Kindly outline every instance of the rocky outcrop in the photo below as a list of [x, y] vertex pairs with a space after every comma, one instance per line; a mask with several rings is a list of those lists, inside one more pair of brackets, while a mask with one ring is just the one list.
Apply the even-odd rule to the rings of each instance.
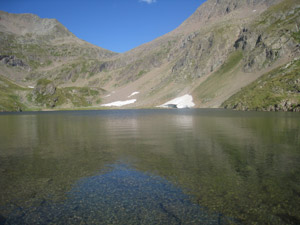
[[24, 63], [21, 59], [16, 58], [15, 56], [7, 55], [0, 55], [0, 62], [6, 65], [14, 67], [28, 67], [28, 65]]
[[286, 99], [277, 104], [271, 105], [264, 107], [249, 108], [247, 105], [247, 104], [240, 102], [232, 106], [226, 104], [224, 108], [229, 109], [231, 109], [243, 111], [271, 111], [278, 112], [276, 111], [293, 112], [300, 112], [300, 104], [297, 103], [299, 102], [292, 102], [288, 99]]
[[[298, 31], [298, 23], [300, 23], [300, 5], [292, 4], [293, 1], [284, 1], [278, 5], [275, 11], [273, 8], [265, 13], [251, 24], [247, 27], [242, 28], [238, 37], [234, 43], [234, 48], [243, 50], [245, 55], [244, 60], [244, 72], [254, 72], [270, 66], [278, 59], [287, 56], [294, 57], [300, 53], [299, 43], [293, 38], [293, 34]], [[287, 11], [283, 9], [290, 3], [290, 7]]]
[[265, 110], [270, 111], [287, 111], [300, 112], [300, 104], [298, 104], [298, 101], [293, 101], [289, 99], [283, 99], [279, 104], [271, 105]]
[[226, 104], [224, 108], [229, 109], [231, 109], [243, 111], [271, 111], [278, 112], [276, 111], [293, 112], [300, 112], [300, 104], [296, 101], [292, 102], [291, 100], [287, 99], [286, 99], [277, 104], [271, 105], [270, 105], [263, 107], [249, 108], [249, 106], [247, 106], [247, 103], [244, 103], [240, 102], [232, 106]]
[[56, 90], [56, 88], [53, 83], [48, 83], [50, 84], [39, 84], [35, 87], [34, 92], [35, 94], [44, 95], [54, 95]]
[[31, 100], [36, 103], [43, 106], [48, 107], [54, 108], [59, 99], [59, 97], [58, 96], [54, 96], [56, 92], [56, 87], [52, 82], [45, 80], [40, 80], [32, 92], [31, 97], [32, 95]]
[[[232, 37], [230, 38], [228, 33], [226, 33], [221, 30], [217, 28], [209, 33], [205, 33], [199, 32], [193, 33], [185, 38], [182, 42], [180, 47], [181, 53], [179, 59], [176, 60], [172, 68], [172, 75], [176, 81], [190, 80], [194, 80], [204, 76], [213, 72], [221, 65], [223, 64], [232, 48]], [[232, 32], [236, 32], [237, 27], [231, 27]]]

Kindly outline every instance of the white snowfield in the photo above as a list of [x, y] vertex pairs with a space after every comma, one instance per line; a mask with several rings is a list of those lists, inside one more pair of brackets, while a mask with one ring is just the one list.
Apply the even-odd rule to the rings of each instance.
[[106, 104], [102, 104], [101, 106], [108, 107], [115, 106], [117, 107], [120, 106], [118, 107], [122, 106], [135, 103], [136, 101], [136, 99], [132, 99], [130, 100], [122, 101], [118, 101]]
[[29, 86], [27, 87], [33, 89], [35, 87], [33, 86]]
[[159, 107], [168, 108], [170, 104], [171, 105], [176, 105], [177, 108], [191, 108], [195, 106], [194, 101], [193, 103], [193, 98], [192, 96], [187, 94], [187, 95], [182, 96], [174, 99], [163, 104], [157, 107]]
[[139, 94], [139, 92], [133, 92], [132, 94], [127, 97], [129, 98], [135, 95]]

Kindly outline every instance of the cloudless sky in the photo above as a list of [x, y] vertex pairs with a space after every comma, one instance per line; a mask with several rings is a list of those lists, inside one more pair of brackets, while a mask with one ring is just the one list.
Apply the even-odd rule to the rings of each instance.
[[106, 49], [117, 52], [125, 52], [144, 43], [148, 42], [171, 31], [177, 27], [195, 11], [205, 0], [0, 0], [0, 10], [12, 13], [32, 13], [44, 18], [55, 18], [70, 30], [74, 34], [79, 38]]

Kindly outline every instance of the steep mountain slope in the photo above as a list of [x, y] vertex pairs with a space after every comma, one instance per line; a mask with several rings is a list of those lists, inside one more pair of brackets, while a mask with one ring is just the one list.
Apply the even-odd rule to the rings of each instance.
[[239, 92], [231, 97], [222, 104], [225, 108], [231, 108], [239, 110], [248, 110], [271, 111], [289, 111], [300, 112], [300, 59], [296, 58], [295, 60], [264, 75], [251, 84], [244, 88]]
[[126, 66], [111, 74], [110, 83], [101, 83], [108, 90], [114, 91], [111, 96], [103, 100], [107, 102], [124, 99], [134, 91], [140, 92], [136, 103], [129, 106], [157, 106], [173, 98], [187, 94], [192, 94], [197, 107], [220, 107], [221, 103], [245, 86], [252, 82], [264, 73], [269, 71], [278, 65], [283, 64], [291, 60], [299, 54], [297, 43], [292, 34], [297, 31], [297, 22], [299, 14], [297, 1], [207, 1], [188, 19], [177, 29], [164, 36], [124, 54], [119, 56], [118, 60], [124, 62], [124, 58], [133, 60], [125, 62]]
[[[10, 103], [19, 106], [22, 101], [22, 107], [8, 107], [7, 104], [1, 104], [0, 110], [27, 110], [31, 108], [38, 109], [61, 106], [63, 107], [86, 106], [96, 104], [102, 101], [98, 98], [84, 94], [87, 88], [89, 93], [103, 93], [102, 89], [97, 87], [89, 88], [83, 87], [80, 92], [76, 86], [63, 91], [63, 87], [56, 88], [57, 84], [83, 74], [87, 74], [84, 67], [87, 64], [95, 64], [106, 58], [111, 57], [118, 54], [95, 46], [77, 38], [55, 19], [42, 19], [35, 15], [29, 14], [12, 14], [0, 11], [0, 77], [3, 81], [0, 84], [1, 89], [5, 90], [6, 83], [7, 79], [17, 83], [22, 88], [23, 92], [14, 93], [15, 102]], [[54, 85], [52, 90], [49, 94], [46, 89], [40, 88], [41, 84], [45, 79]], [[61, 90], [65, 95], [57, 96]], [[7, 92], [3, 91], [2, 96], [7, 95]], [[36, 97], [36, 95], [43, 95], [43, 98]], [[80, 102], [77, 98], [81, 99]]]
[[[57, 101], [61, 108], [71, 108], [83, 106], [101, 107], [101, 104], [121, 101], [136, 100], [123, 107], [156, 107], [174, 98], [189, 94], [193, 96], [196, 107], [220, 107], [223, 102], [259, 77], [277, 67], [288, 63], [300, 55], [299, 44], [299, 13], [300, 5], [297, 0], [209, 0], [198, 8], [194, 14], [175, 30], [163, 36], [123, 54], [117, 54], [94, 46], [78, 39], [56, 20], [41, 19], [34, 15], [26, 14], [15, 15], [1, 12], [0, 29], [0, 74], [24, 87], [30, 86], [35, 87], [21, 97], [28, 100], [30, 108], [37, 106], [41, 108], [57, 107]], [[37, 87], [41, 83], [40, 79], [45, 79], [58, 90], [68, 90], [70, 97], [76, 88], [86, 88], [95, 95], [78, 96], [85, 99], [86, 104], [74, 104], [71, 97], [61, 102], [62, 96], [56, 96], [39, 91]], [[37, 93], [47, 97], [40, 102]]]
[[43, 77], [45, 71], [50, 70], [63, 64], [74, 63], [74, 61], [91, 59], [100, 60], [110, 57], [117, 54], [90, 44], [77, 38], [55, 19], [42, 19], [35, 15], [29, 14], [12, 14], [0, 11], [0, 42], [1, 62], [7, 65], [12, 72], [9, 76], [14, 80], [23, 81], [25, 79], [38, 78]]
[[[277, 61], [281, 58], [287, 57], [286, 64], [282, 64], [260, 78], [245, 88], [244, 88], [221, 105], [227, 108], [231, 108], [240, 110], [287, 111], [300, 111], [300, 97], [299, 80], [300, 74], [299, 66], [300, 60], [299, 56], [300, 46], [299, 30], [300, 18], [299, 14], [300, 8], [300, 3], [296, 4], [291, 8], [293, 1], [285, 1], [267, 11], [263, 16], [254, 26], [261, 26], [260, 35], [255, 43], [255, 47], [245, 59], [244, 70], [248, 71], [252, 69], [252, 63], [257, 65], [253, 68], [257, 70], [270, 65], [272, 62]], [[239, 44], [249, 37], [241, 35]], [[265, 53], [269, 61], [262, 61], [261, 57]], [[267, 46], [264, 52], [261, 50]], [[268, 41], [266, 45], [266, 40]]]

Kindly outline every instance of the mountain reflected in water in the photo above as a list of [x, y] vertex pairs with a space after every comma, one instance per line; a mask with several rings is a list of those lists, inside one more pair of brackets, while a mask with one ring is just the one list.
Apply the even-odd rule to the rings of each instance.
[[222, 110], [109, 110], [103, 111], [0, 114], [0, 215], [3, 221], [32, 221], [55, 223], [85, 221], [89, 224], [101, 224], [100, 220], [121, 223], [121, 217], [125, 221], [149, 224], [169, 222], [175, 224], [185, 221], [208, 221], [213, 224], [246, 223], [299, 224], [300, 180], [300, 115], [291, 113], [237, 112]]

